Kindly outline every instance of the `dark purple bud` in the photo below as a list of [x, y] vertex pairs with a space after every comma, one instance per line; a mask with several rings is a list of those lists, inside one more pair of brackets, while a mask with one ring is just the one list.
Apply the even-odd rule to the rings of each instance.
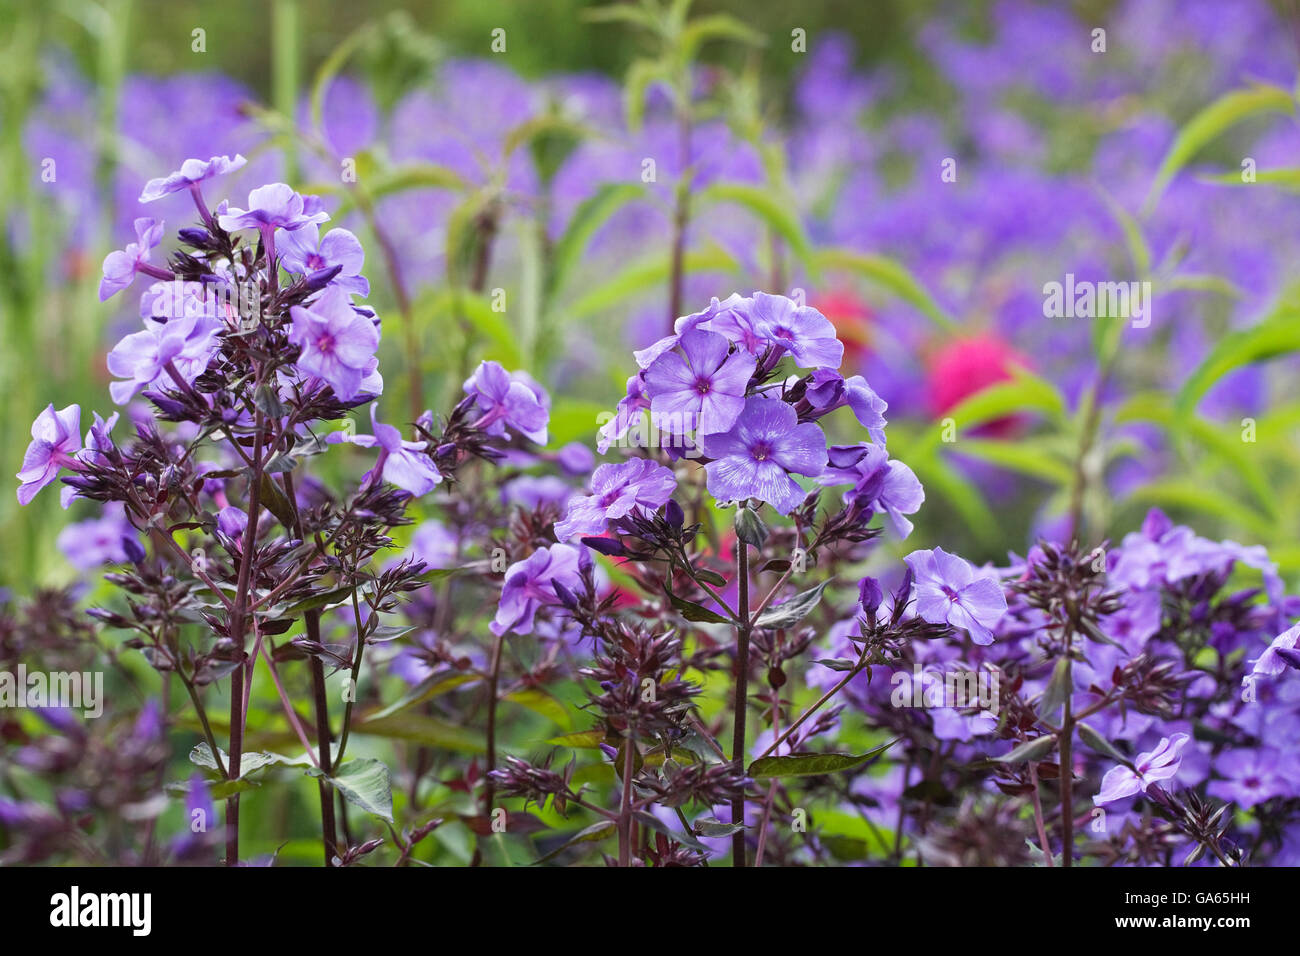
[[617, 539], [604, 537], [583, 537], [580, 542], [591, 549], [607, 556], [625, 556], [627, 552], [625, 547], [621, 541]]
[[870, 617], [874, 617], [876, 611], [879, 607], [883, 598], [883, 593], [878, 580], [872, 577], [864, 577], [859, 583], [859, 600], [863, 609]]
[[674, 499], [670, 499], [665, 505], [664, 516], [668, 523], [677, 529], [681, 529], [684, 524], [684, 513], [682, 508]]
[[343, 268], [341, 264], [311, 273], [303, 280], [303, 284], [306, 289], [312, 292], [322, 289], [340, 273]]
[[1292, 648], [1279, 647], [1275, 649], [1275, 654], [1294, 669], [1300, 670], [1300, 651]]
[[123, 535], [122, 540], [122, 548], [128, 560], [137, 565], [143, 563], [147, 557], [147, 553], [145, 549], [134, 535]]
[[560, 602], [567, 608], [573, 610], [577, 608], [577, 600], [574, 594], [561, 582], [557, 580], [552, 582], [552, 586]]

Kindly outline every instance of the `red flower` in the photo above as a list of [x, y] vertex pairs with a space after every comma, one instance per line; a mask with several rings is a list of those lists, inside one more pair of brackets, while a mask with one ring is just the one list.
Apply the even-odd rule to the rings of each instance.
[[[938, 418], [968, 397], [994, 384], [1012, 379], [1012, 366], [1030, 367], [1029, 359], [989, 332], [970, 337], [954, 339], [943, 345], [928, 357], [929, 394], [932, 411]], [[1018, 430], [1025, 424], [1023, 416], [1008, 416], [990, 422], [975, 431], [986, 435], [1005, 436]]]

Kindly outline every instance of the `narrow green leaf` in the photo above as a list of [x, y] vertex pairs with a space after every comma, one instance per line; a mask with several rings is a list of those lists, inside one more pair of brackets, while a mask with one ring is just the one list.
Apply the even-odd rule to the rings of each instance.
[[763, 779], [823, 775], [858, 768], [875, 759], [889, 749], [896, 741], [891, 742], [860, 755], [842, 754], [812, 754], [764, 757], [752, 762], [747, 771], [748, 776], [755, 779]]

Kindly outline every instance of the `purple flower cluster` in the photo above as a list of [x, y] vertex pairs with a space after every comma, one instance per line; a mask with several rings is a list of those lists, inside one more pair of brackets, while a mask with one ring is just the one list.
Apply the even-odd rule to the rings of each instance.
[[[749, 297], [714, 298], [707, 309], [678, 319], [673, 334], [634, 354], [641, 371], [628, 382], [627, 395], [600, 434], [601, 450], [625, 439], [647, 409], [653, 431], [665, 437], [670, 455], [698, 460], [706, 470], [708, 490], [718, 502], [762, 501], [786, 515], [802, 503], [809, 493], [794, 476], [816, 479], [820, 484], [854, 486], [845, 496], [865, 524], [877, 512], [887, 513], [903, 537], [912, 529], [901, 515], [917, 511], [925, 495], [907, 466], [889, 461], [884, 442], [886, 404], [860, 376], [843, 377], [838, 371], [844, 352], [833, 325], [820, 312], [779, 295], [758, 292]], [[820, 420], [830, 412], [847, 405], [871, 441], [829, 449]]]

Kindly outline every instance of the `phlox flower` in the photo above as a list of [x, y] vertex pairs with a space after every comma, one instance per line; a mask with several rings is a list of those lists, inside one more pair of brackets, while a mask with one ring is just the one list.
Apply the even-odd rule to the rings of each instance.
[[988, 645], [994, 640], [992, 631], [1007, 610], [1007, 602], [999, 584], [989, 577], [977, 577], [971, 565], [961, 558], [937, 547], [931, 551], [918, 549], [903, 559], [913, 574], [917, 615], [931, 624], [947, 624], [967, 630], [975, 644]]
[[143, 217], [135, 220], [136, 241], [127, 245], [124, 250], [114, 251], [105, 258], [102, 265], [103, 274], [99, 286], [98, 294], [101, 303], [131, 285], [137, 272], [144, 271], [164, 277], [169, 274], [163, 270], [151, 270], [149, 263], [151, 250], [160, 244], [164, 230], [164, 221]]
[[702, 448], [703, 454], [712, 460], [705, 464], [708, 491], [720, 502], [755, 498], [767, 502], [783, 514], [788, 514], [804, 500], [806, 493], [789, 473], [813, 476], [820, 475], [828, 462], [825, 435], [815, 423], [799, 423], [795, 409], [786, 402], [752, 396], [746, 403], [730, 432], [705, 436]]
[[372, 480], [376, 475], [391, 484], [418, 496], [426, 494], [442, 481], [442, 476], [431, 458], [423, 453], [428, 443], [424, 441], [405, 441], [397, 427], [382, 423], [376, 417], [376, 403], [371, 405], [372, 435], [355, 434], [336, 432], [326, 437], [329, 443], [347, 442], [368, 448], [376, 447], [380, 449], [378, 461], [366, 477]]
[[1177, 733], [1161, 739], [1155, 750], [1138, 755], [1132, 768], [1122, 765], [1114, 767], [1104, 775], [1100, 792], [1093, 798], [1095, 806], [1108, 803], [1144, 792], [1154, 783], [1172, 778], [1178, 771], [1181, 761], [1181, 751], [1190, 738], [1186, 733]]
[[677, 487], [673, 471], [648, 459], [635, 458], [619, 464], [602, 464], [595, 469], [590, 482], [591, 494], [575, 496], [570, 501], [564, 518], [554, 526], [557, 539], [564, 541], [578, 535], [599, 535], [605, 531], [609, 522], [625, 516], [638, 508], [652, 511], [667, 502]]
[[281, 265], [290, 272], [306, 275], [339, 266], [341, 272], [329, 283], [355, 295], [368, 296], [370, 289], [368, 280], [360, 274], [364, 261], [364, 249], [355, 235], [347, 229], [333, 228], [321, 238], [317, 224], [309, 223], [294, 231], [281, 230], [277, 237], [277, 249]]
[[327, 383], [341, 401], [349, 401], [368, 389], [369, 380], [377, 368], [376, 352], [379, 344], [380, 335], [373, 319], [357, 312], [353, 307], [350, 295], [342, 287], [330, 286], [318, 299], [306, 306], [291, 307], [292, 328], [289, 334], [290, 341], [302, 347], [297, 364], [302, 371]]
[[681, 335], [680, 350], [667, 351], [645, 370], [645, 394], [650, 398], [652, 421], [676, 435], [694, 429], [702, 436], [723, 432], [730, 428], [744, 408], [746, 387], [755, 369], [755, 357], [743, 351], [731, 352], [728, 340], [720, 334], [696, 329]]
[[497, 362], [483, 361], [463, 386], [465, 393], [473, 397], [483, 416], [475, 425], [491, 435], [508, 436], [506, 426], [515, 429], [537, 444], [545, 444], [547, 440], [546, 426], [549, 420], [549, 398], [543, 389], [522, 372], [509, 373]]
[[51, 403], [35, 420], [31, 429], [32, 440], [25, 453], [22, 468], [17, 474], [20, 484], [16, 494], [20, 504], [27, 505], [41, 489], [55, 480], [61, 467], [77, 465], [75, 456], [82, 448], [80, 429], [80, 405], [73, 404], [57, 411]]
[[193, 190], [198, 184], [210, 178], [238, 170], [246, 164], [246, 158], [239, 154], [232, 158], [228, 156], [214, 156], [206, 161], [191, 158], [184, 161], [179, 169], [166, 176], [149, 180], [139, 197], [140, 204], [154, 201], [172, 193], [187, 189]]
[[535, 551], [526, 558], [511, 565], [505, 572], [505, 580], [497, 613], [488, 627], [498, 637], [510, 632], [523, 635], [532, 632], [536, 613], [541, 607], [558, 604], [558, 600], [553, 584], [558, 582], [571, 590], [579, 589], [582, 552], [576, 547], [561, 543]]

